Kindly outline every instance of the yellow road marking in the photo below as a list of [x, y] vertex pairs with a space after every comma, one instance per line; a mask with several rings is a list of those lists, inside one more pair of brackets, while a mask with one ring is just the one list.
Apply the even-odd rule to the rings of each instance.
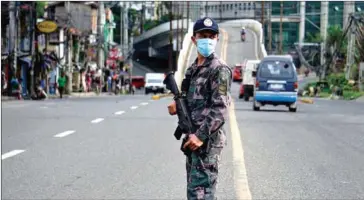
[[[234, 183], [236, 195], [236, 199], [241, 199], [248, 200], [252, 199], [251, 194], [248, 183], [247, 174], [245, 164], [243, 146], [242, 146], [240, 130], [239, 131], [238, 124], [236, 118], [233, 99], [229, 108], [229, 114], [231, 134], [232, 141], [233, 155], [234, 177]], [[225, 62], [226, 60], [228, 40], [228, 35], [225, 30], [221, 29], [223, 36], [223, 42], [221, 50], [221, 57]]]

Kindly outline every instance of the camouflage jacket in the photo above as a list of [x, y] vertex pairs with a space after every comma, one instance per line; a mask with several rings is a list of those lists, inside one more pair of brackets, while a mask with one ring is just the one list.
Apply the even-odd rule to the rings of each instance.
[[216, 56], [216, 54], [212, 54], [211, 56], [207, 57], [203, 65], [197, 67], [197, 60], [187, 69], [184, 81], [188, 80], [189, 84], [188, 91], [183, 91], [188, 89], [182, 87], [182, 91], [186, 92], [187, 98], [188, 108], [191, 113], [191, 119], [195, 126], [198, 128], [195, 134], [200, 140], [205, 141], [210, 135], [212, 133], [220, 129], [225, 122], [227, 117], [227, 109], [231, 102], [230, 91], [232, 76], [232, 72], [229, 66], [223, 61]]

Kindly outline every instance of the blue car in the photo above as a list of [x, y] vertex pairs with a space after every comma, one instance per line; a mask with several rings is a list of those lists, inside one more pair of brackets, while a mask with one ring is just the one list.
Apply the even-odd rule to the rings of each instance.
[[281, 56], [268, 56], [262, 59], [258, 66], [257, 72], [252, 75], [256, 77], [256, 83], [254, 91], [254, 95], [253, 108], [254, 111], [259, 111], [262, 106], [269, 105], [277, 106], [279, 105], [283, 105], [288, 107], [290, 112], [296, 112], [297, 110], [298, 89], [297, 74], [295, 65], [294, 65], [292, 57], [283, 55]]

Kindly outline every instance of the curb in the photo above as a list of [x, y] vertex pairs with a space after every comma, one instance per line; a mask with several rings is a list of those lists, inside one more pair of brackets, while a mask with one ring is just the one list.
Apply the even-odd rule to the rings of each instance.
[[300, 102], [308, 104], [312, 104], [315, 102], [311, 99], [307, 98], [303, 98], [299, 99]]
[[168, 97], [171, 96], [172, 98], [173, 94], [172, 93], [169, 93], [165, 94], [160, 94], [154, 95], [152, 96], [152, 100], [158, 100], [164, 97]]
[[[83, 98], [94, 97], [105, 96], [103, 95], [98, 95], [95, 93], [86, 94], [84, 93], [74, 93], [70, 95], [63, 95], [63, 98], [67, 99], [68, 98]], [[22, 101], [27, 100], [29, 99], [25, 99], [19, 100], [15, 97], [2, 96], [1, 99], [1, 101], [5, 102], [10, 101]], [[48, 95], [48, 97], [44, 100], [51, 99], [58, 99], [60, 98], [59, 95]], [[29, 100], [31, 100], [30, 98]]]

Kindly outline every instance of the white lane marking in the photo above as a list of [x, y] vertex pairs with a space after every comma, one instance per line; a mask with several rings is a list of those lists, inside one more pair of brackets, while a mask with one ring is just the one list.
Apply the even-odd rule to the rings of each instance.
[[[234, 102], [233, 99], [229, 108], [229, 112], [230, 126], [232, 137], [233, 160], [234, 172], [234, 182], [236, 194], [237, 199], [244, 199], [248, 200], [252, 199], [251, 194], [248, 183], [247, 174], [245, 164], [243, 146], [242, 146], [240, 130], [239, 131], [238, 124], [236, 118], [234, 106]], [[221, 59], [226, 60], [228, 40], [228, 33], [224, 30], [222, 30], [224, 39], [226, 39], [225, 48], [221, 48], [226, 52], [221, 52]]]
[[144, 106], [147, 105], [149, 104], [147, 102], [142, 102], [144, 103], [139, 104]]
[[46, 109], [49, 107], [45, 106], [43, 106], [39, 108]]
[[113, 114], [117, 115], [120, 115], [125, 113], [125, 111], [118, 111]]
[[53, 137], [56, 137], [61, 138], [69, 135], [75, 133], [75, 131], [73, 130], [69, 130], [58, 134]]
[[103, 118], [99, 118], [92, 120], [91, 123], [99, 123], [105, 119]]
[[138, 106], [133, 106], [129, 108], [132, 109], [132, 110], [138, 108]]
[[10, 157], [14, 156], [21, 153], [25, 152], [25, 150], [15, 150], [11, 151], [2, 155], [1, 159], [3, 160]]
[[251, 197], [251, 193], [249, 188], [247, 174], [245, 164], [244, 156], [244, 152], [241, 140], [241, 136], [240, 132], [236, 118], [234, 107], [234, 103], [233, 101], [229, 109], [230, 121], [230, 126], [232, 137], [233, 158], [234, 172], [234, 179], [237, 198], [238, 199], [248, 199], [248, 200], [252, 199]]
[[[234, 172], [234, 176], [235, 190], [237, 199], [245, 199], [249, 200], [252, 198], [251, 195], [248, 183], [248, 179], [245, 166], [243, 146], [241, 142], [241, 138], [237, 120], [236, 119], [234, 106], [234, 102], [232, 99], [229, 109], [230, 126], [232, 137], [233, 158]], [[228, 40], [229, 37], [227, 32], [223, 29], [223, 35], [226, 42], [224, 43], [223, 52], [221, 52], [221, 59], [226, 60]]]

